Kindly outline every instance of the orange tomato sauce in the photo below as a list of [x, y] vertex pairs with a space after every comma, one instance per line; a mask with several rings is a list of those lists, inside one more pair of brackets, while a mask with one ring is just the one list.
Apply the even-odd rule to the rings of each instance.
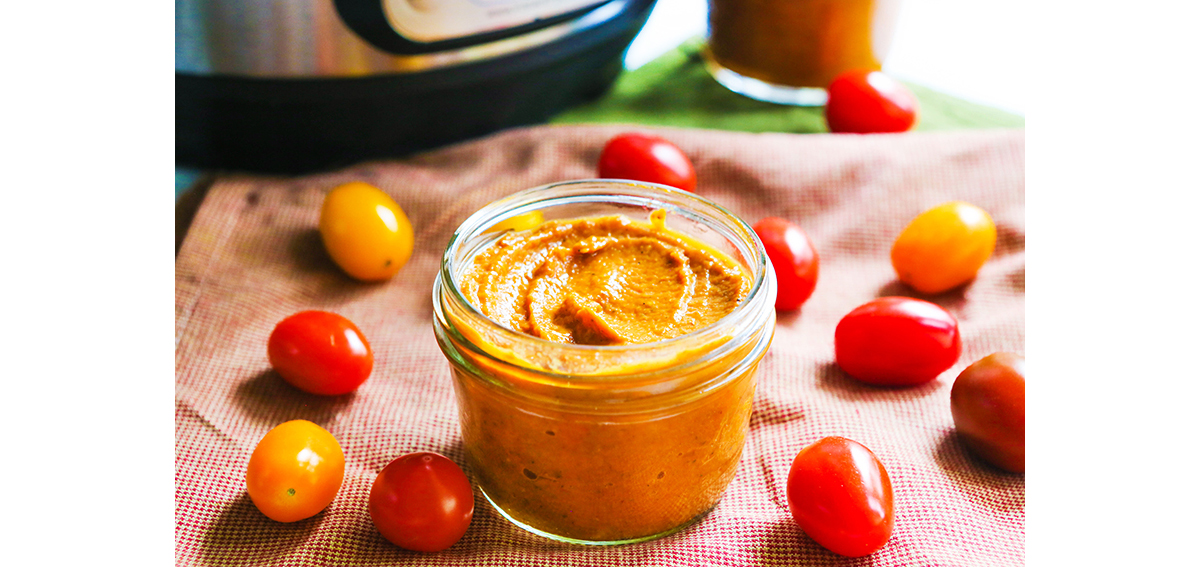
[[710, 20], [709, 55], [719, 64], [741, 75], [779, 85], [826, 88], [839, 73], [854, 69], [879, 70], [891, 39], [898, 8], [898, 0], [710, 0]]
[[[543, 374], [483, 356], [468, 355], [478, 375], [455, 365], [463, 440], [469, 466], [479, 486], [504, 513], [520, 523], [559, 538], [611, 542], [652, 537], [683, 526], [715, 506], [737, 469], [751, 412], [756, 364], [743, 365], [756, 343], [750, 340], [718, 359], [687, 365], [728, 340], [685, 350], [669, 361], [640, 366], [604, 369], [549, 387]], [[511, 329], [561, 343], [600, 345], [643, 344], [683, 335], [709, 325], [728, 314], [750, 293], [749, 271], [727, 255], [663, 226], [663, 212], [656, 211], [647, 224], [616, 216], [546, 222], [529, 231], [509, 232], [479, 254], [460, 284], [463, 293], [488, 317]], [[687, 386], [707, 383], [736, 367], [743, 370], [704, 392]]]

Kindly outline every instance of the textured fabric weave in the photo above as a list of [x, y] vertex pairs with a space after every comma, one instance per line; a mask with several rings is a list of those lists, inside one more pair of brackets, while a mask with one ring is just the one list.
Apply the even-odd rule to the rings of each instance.
[[[721, 504], [703, 520], [675, 535], [652, 542], [612, 548], [587, 548], [549, 542], [506, 523], [478, 494], [475, 519], [462, 541], [439, 554], [418, 554], [394, 547], [375, 532], [366, 510], [370, 486], [379, 470], [401, 453], [435, 450], [463, 464], [450, 370], [432, 334], [431, 289], [441, 255], [452, 231], [472, 212], [495, 199], [538, 184], [592, 177], [604, 141], [629, 127], [559, 126], [516, 130], [401, 161], [368, 163], [338, 172], [298, 178], [222, 175], [208, 193], [176, 258], [176, 560], [179, 565], [971, 565], [1024, 564], [1024, 476], [1001, 473], [970, 457], [954, 435], [948, 395], [955, 376], [969, 363], [998, 350], [1024, 352], [1024, 131], [987, 131], [864, 136], [758, 134], [658, 129], [691, 156], [698, 170], [698, 191], [752, 223], [765, 216], [782, 216], [804, 227], [821, 255], [820, 281], [802, 311], [779, 316], [773, 345], [761, 364], [751, 429], [738, 471]], [[931, 384], [905, 389], [881, 389], [857, 383], [833, 363], [833, 331], [841, 316], [875, 296], [912, 294], [895, 280], [888, 256], [892, 240], [915, 214], [947, 200], [967, 200], [990, 212], [998, 225], [997, 251], [969, 287], [929, 298], [957, 316], [965, 342], [961, 361]], [[823, 549], [796, 528], [786, 508], [785, 484], [791, 461], [802, 447], [830, 434], [850, 437], [873, 449], [888, 470], [895, 490], [897, 521], [889, 544], [868, 558], [846, 559]], [[277, 524], [259, 513], [246, 495], [243, 475], [258, 439], [282, 421], [301, 418], [321, 424], [339, 440], [347, 458], [344, 484], [331, 506], [313, 518], [292, 524]], [[343, 275], [324, 252], [316, 227], [323, 195], [337, 184], [365, 180], [388, 192], [408, 214], [417, 233], [413, 258], [391, 281], [362, 284]], [[354, 395], [328, 399], [296, 391], [269, 369], [266, 340], [277, 321], [306, 308], [335, 311], [357, 323], [376, 353], [374, 374]]]

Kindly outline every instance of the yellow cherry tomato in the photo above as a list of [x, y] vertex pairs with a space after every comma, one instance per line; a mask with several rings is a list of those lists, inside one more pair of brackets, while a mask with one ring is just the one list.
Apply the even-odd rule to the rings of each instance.
[[327, 431], [314, 423], [304, 420], [294, 420], [278, 425], [264, 436], [251, 455], [246, 477], [247, 490], [252, 501], [263, 514], [278, 522], [295, 522], [315, 515], [331, 503], [342, 484], [344, 473], [344, 455], [336, 439]]
[[922, 293], [933, 294], [955, 288], [972, 280], [993, 252], [997, 236], [995, 224], [987, 212], [971, 204], [957, 201], [940, 204], [915, 217], [896, 239], [891, 251], [892, 264], [900, 280]]
[[391, 197], [375, 187], [363, 182], [352, 182], [337, 187], [327, 194], [320, 214], [319, 229], [325, 248], [335, 262], [350, 276], [363, 281], [377, 281], [389, 279], [407, 262], [412, 252], [414, 235], [409, 219]]
[[544, 214], [539, 210], [532, 211], [511, 217], [492, 226], [486, 232], [497, 232], [507, 230], [521, 231], [532, 229], [544, 223]]

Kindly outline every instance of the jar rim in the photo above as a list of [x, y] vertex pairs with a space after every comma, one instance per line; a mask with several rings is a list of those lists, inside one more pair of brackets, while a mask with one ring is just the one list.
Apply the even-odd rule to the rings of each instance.
[[[561, 353], [593, 356], [599, 353], [643, 353], [672, 348], [684, 349], [687, 345], [711, 342], [727, 335], [732, 322], [742, 322], [739, 328], [753, 324], [754, 316], [764, 309], [763, 302], [769, 298], [768, 308], [773, 316], [775, 297], [765, 298], [764, 294], [775, 295], [774, 275], [763, 244], [751, 226], [724, 207], [694, 193], [659, 184], [617, 179], [583, 179], [546, 184], [521, 191], [489, 203], [466, 219], [454, 232], [444, 252], [434, 292], [435, 311], [441, 311], [439, 294], [445, 294], [469, 316], [473, 325], [482, 325], [490, 332], [518, 342], [529, 342]], [[460, 260], [468, 260], [474, 257], [474, 251], [464, 258], [460, 254], [461, 247], [486, 233], [487, 229], [504, 220], [557, 204], [589, 202], [618, 203], [666, 209], [669, 216], [679, 215], [714, 229], [735, 246], [742, 257], [740, 263], [755, 277], [747, 295], [731, 312], [712, 324], [679, 336], [647, 343], [612, 345], [583, 345], [555, 342], [505, 327], [483, 314], [478, 307], [463, 294], [456, 269]], [[702, 363], [720, 355], [723, 344], [695, 360]], [[498, 362], [509, 363], [485, 351], [478, 352]]]

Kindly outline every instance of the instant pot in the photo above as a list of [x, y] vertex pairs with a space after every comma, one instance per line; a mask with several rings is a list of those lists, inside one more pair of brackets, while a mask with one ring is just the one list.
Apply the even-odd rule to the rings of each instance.
[[622, 53], [645, 22], [655, 0], [176, 0], [176, 162], [186, 166], [291, 173], [336, 167], [364, 159], [397, 156], [489, 133], [506, 127], [541, 122], [565, 108], [604, 93], [622, 68]]

